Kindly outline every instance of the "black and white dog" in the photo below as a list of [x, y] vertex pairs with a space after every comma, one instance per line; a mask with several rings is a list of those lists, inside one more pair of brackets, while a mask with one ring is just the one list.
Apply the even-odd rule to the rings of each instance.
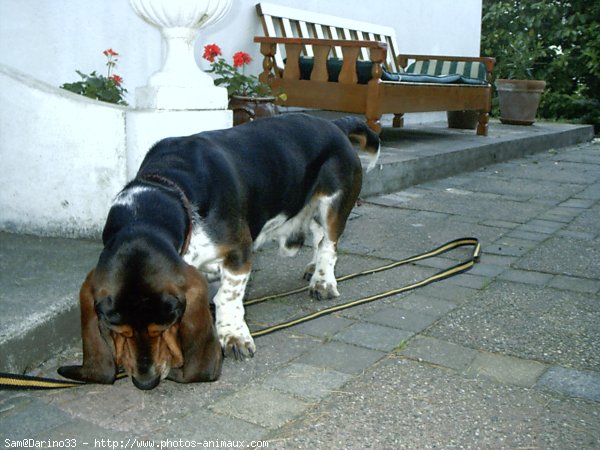
[[[82, 323], [84, 338], [84, 365], [62, 371], [73, 378], [111, 381], [113, 367], [105, 368], [110, 354], [96, 361], [92, 355], [110, 335], [115, 342], [115, 365], [125, 364], [141, 388], [151, 388], [166, 376], [182, 382], [215, 379], [221, 370], [214, 349], [207, 353], [198, 339], [215, 339], [214, 330], [205, 329], [194, 342], [192, 331], [183, 337], [187, 330], [211, 327], [204, 318], [203, 325], [192, 325], [198, 316], [191, 316], [191, 295], [207, 295], [199, 280], [189, 271], [193, 268], [220, 273], [221, 283], [214, 299], [216, 311], [216, 336], [224, 352], [240, 359], [254, 355], [255, 345], [244, 319], [243, 297], [251, 269], [251, 252], [269, 239], [278, 241], [281, 255], [295, 255], [310, 230], [315, 254], [304, 275], [310, 281], [310, 295], [317, 299], [339, 296], [334, 272], [338, 241], [361, 189], [362, 177], [361, 162], [349, 139], [356, 138], [370, 155], [372, 168], [379, 154], [379, 137], [359, 119], [349, 118], [328, 121], [303, 114], [287, 114], [272, 118], [267, 118], [225, 130], [211, 131], [185, 137], [167, 138], [154, 145], [147, 154], [136, 177], [116, 197], [103, 232], [104, 250], [96, 267], [82, 287], [82, 317], [94, 327], [96, 313], [105, 338], [98, 337]], [[183, 365], [189, 373], [179, 374], [169, 369]], [[86, 340], [90, 342], [88, 353], [86, 366]], [[104, 378], [95, 375], [94, 371], [105, 372]], [[204, 300], [197, 304], [204, 312]]]

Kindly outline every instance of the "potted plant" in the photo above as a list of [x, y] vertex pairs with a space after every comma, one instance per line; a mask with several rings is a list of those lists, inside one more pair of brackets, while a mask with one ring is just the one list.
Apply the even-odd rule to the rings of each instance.
[[530, 125], [534, 123], [541, 96], [546, 85], [546, 81], [534, 79], [534, 69], [538, 60], [544, 55], [544, 51], [535, 35], [525, 30], [521, 33], [513, 34], [511, 42], [503, 49], [504, 53], [495, 56], [500, 63], [496, 65], [495, 71], [498, 77], [495, 82], [497, 91], [500, 111], [500, 121], [505, 124]]
[[117, 65], [119, 53], [110, 48], [102, 52], [107, 59], [106, 65], [107, 67], [107, 75], [105, 76], [98, 74], [94, 71], [89, 74], [85, 74], [76, 69], [76, 73], [81, 77], [81, 81], [70, 83], [65, 83], [60, 86], [62, 89], [94, 99], [115, 104], [127, 106], [127, 102], [123, 99], [127, 91], [123, 86], [123, 78], [116, 74], [110, 74]]
[[234, 126], [263, 117], [267, 117], [279, 114], [276, 102], [278, 98], [285, 101], [285, 94], [274, 95], [270, 86], [259, 81], [255, 75], [245, 75], [245, 68], [252, 60], [249, 54], [241, 51], [235, 53], [232, 59], [234, 64], [230, 64], [221, 56], [222, 52], [219, 46], [215, 44], [209, 44], [204, 47], [203, 58], [211, 63], [211, 68], [208, 72], [218, 76], [214, 81], [216, 85], [226, 87], [229, 97], [229, 109], [233, 110], [234, 116]]

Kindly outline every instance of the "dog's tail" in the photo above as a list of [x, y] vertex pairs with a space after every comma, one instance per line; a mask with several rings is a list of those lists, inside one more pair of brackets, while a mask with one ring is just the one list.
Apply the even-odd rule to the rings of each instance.
[[349, 116], [332, 121], [339, 128], [352, 140], [358, 142], [362, 150], [369, 154], [369, 163], [367, 169], [367, 173], [374, 168], [378, 160], [380, 152], [380, 140], [378, 135], [367, 126], [364, 120], [355, 117]]

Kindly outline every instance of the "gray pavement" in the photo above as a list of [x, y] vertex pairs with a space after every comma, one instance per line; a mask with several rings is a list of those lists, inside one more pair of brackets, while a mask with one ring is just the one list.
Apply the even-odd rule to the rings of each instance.
[[[340, 247], [338, 275], [377, 266], [430, 249], [448, 240], [464, 236], [477, 236], [483, 244], [482, 260], [472, 271], [413, 291], [347, 310], [258, 339], [256, 357], [241, 364], [227, 359], [219, 382], [189, 385], [165, 382], [152, 392], [138, 391], [127, 379], [110, 386], [91, 385], [55, 392], [0, 392], [0, 446], [10, 446], [20, 439], [69, 440], [79, 447], [151, 448], [155, 447], [226, 446], [225, 440], [238, 440], [264, 448], [376, 448], [548, 448], [565, 449], [600, 448], [600, 145], [589, 142], [566, 146], [560, 145], [569, 126], [506, 127], [495, 124], [485, 147], [499, 140], [496, 150], [482, 149], [483, 159], [462, 165], [474, 138], [465, 131], [419, 128], [385, 133], [383, 162], [400, 159], [410, 140], [453, 149], [454, 156], [416, 155], [401, 172], [412, 169], [428, 180], [388, 193], [366, 196], [353, 213]], [[0, 306], [7, 312], [0, 320], [2, 359], [34, 373], [53, 376], [57, 366], [81, 360], [80, 343], [72, 339], [79, 326], [73, 297], [86, 270], [94, 264], [98, 243], [0, 234]], [[465, 257], [463, 249], [450, 254], [340, 284], [343, 302], [416, 281]], [[249, 293], [250, 298], [303, 285], [302, 270], [311, 253], [304, 248], [296, 258], [281, 260], [269, 246], [257, 253]], [[248, 307], [247, 319], [254, 329], [337, 303], [313, 301], [304, 293]], [[45, 320], [20, 312], [18, 306], [28, 301], [27, 293], [40, 292], [51, 307], [53, 299], [65, 306]], [[48, 340], [72, 344], [62, 351], [51, 350], [51, 359], [33, 368]], [[368, 181], [367, 191], [390, 192]], [[538, 149], [531, 139], [537, 134], [546, 147]], [[489, 158], [507, 161], [491, 165]], [[385, 164], [378, 172], [392, 170]]]

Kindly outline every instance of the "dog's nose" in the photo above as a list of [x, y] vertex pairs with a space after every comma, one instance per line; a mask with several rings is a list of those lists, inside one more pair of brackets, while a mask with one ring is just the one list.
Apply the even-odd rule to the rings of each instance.
[[150, 390], [155, 388], [160, 382], [160, 376], [152, 377], [147, 377], [137, 378], [133, 375], [132, 377], [133, 384], [139, 389], [142, 390]]

